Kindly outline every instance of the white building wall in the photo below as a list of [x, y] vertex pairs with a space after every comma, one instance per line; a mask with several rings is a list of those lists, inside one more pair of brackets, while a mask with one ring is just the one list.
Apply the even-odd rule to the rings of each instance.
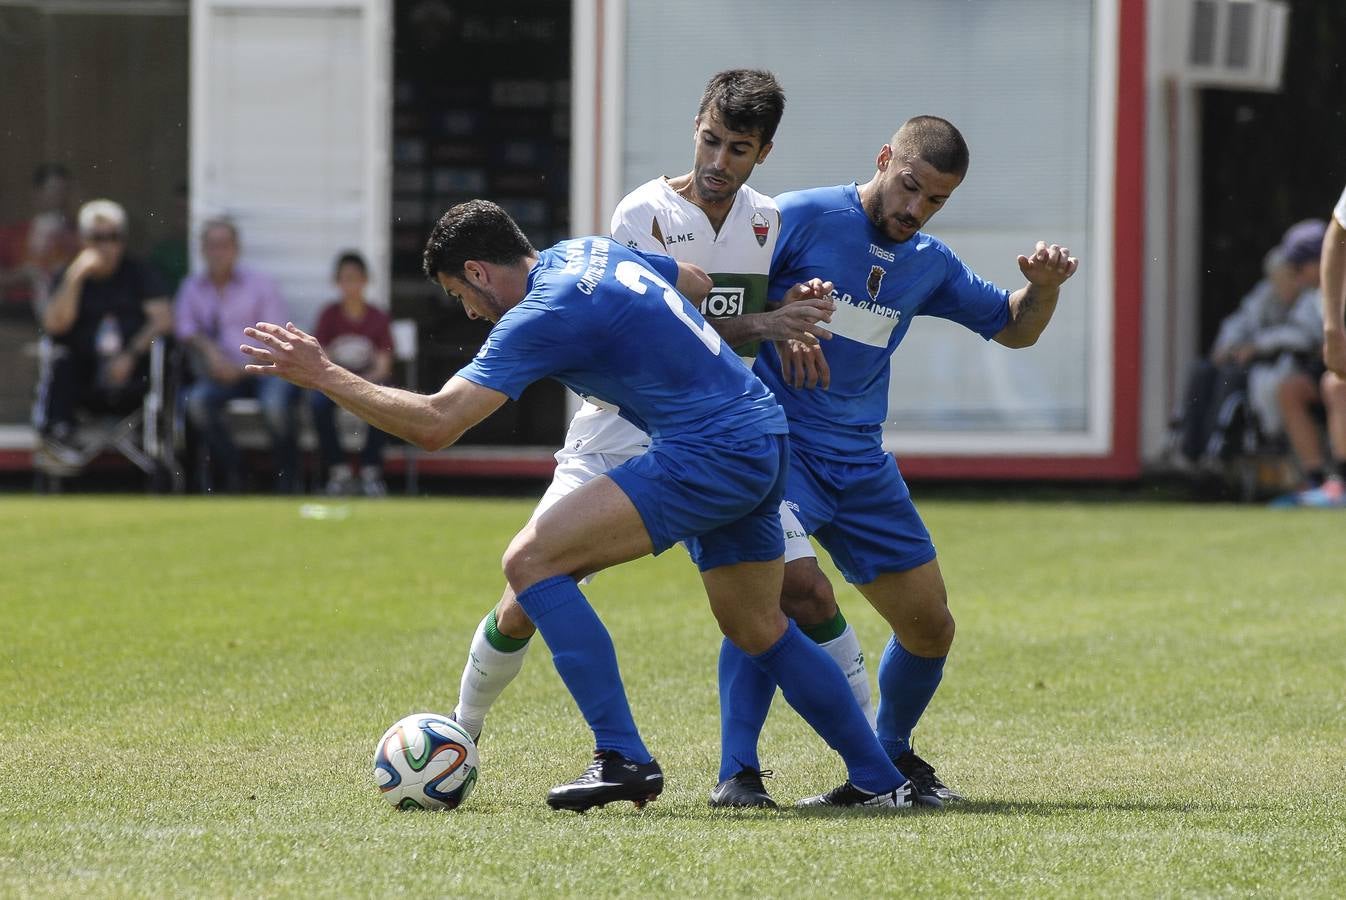
[[[1116, 65], [1116, 0], [972, 0], [959, 4], [866, 0], [828, 7], [826, 28], [818, 28], [818, 6], [808, 0], [760, 0], [727, 5], [711, 0], [687, 0], [673, 18], [658, 0], [589, 0], [589, 4], [623, 11], [626, 38], [606, 41], [606, 54], [621, 54], [624, 112], [617, 135], [622, 192], [658, 174], [675, 175], [689, 168], [693, 117], [705, 79], [721, 68], [758, 65], [776, 72], [787, 92], [787, 108], [771, 158], [754, 173], [752, 185], [768, 193], [869, 178], [879, 148], [906, 117], [926, 113], [940, 114], [957, 123], [971, 144], [973, 161], [967, 181], [929, 227], [985, 277], [1013, 290], [1024, 283], [1014, 260], [1039, 238], [1069, 245], [1085, 262], [1042, 340], [1029, 352], [1006, 351], [946, 322], [922, 318], [894, 357], [888, 443], [900, 452], [930, 454], [1105, 454], [1111, 441], [1113, 283], [1110, 268]], [[576, 92], [576, 113], [597, 101]], [[577, 164], [593, 160], [577, 149]]]
[[389, 95], [391, 40], [388, 4], [376, 0], [192, 0], [191, 196], [193, 236], [207, 217], [226, 214], [238, 224], [243, 246], [242, 263], [276, 278], [297, 324], [311, 326], [321, 305], [333, 299], [332, 264], [338, 253], [351, 248], [364, 253], [370, 265], [372, 299], [386, 303], [389, 227]]

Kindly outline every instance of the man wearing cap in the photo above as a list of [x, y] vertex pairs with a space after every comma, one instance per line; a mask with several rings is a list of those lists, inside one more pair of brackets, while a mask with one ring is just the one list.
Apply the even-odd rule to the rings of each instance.
[[1221, 463], [1235, 448], [1229, 439], [1229, 397], [1245, 394], [1263, 435], [1280, 435], [1284, 429], [1277, 390], [1285, 380], [1316, 368], [1314, 358], [1321, 330], [1320, 303], [1316, 290], [1307, 284], [1311, 267], [1302, 261], [1306, 254], [1301, 237], [1288, 245], [1284, 240], [1270, 250], [1264, 258], [1264, 277], [1243, 297], [1236, 310], [1222, 321], [1208, 357], [1197, 362], [1190, 373], [1185, 393], [1179, 449], [1189, 464]]
[[[1320, 285], [1323, 326], [1322, 360], [1326, 370], [1317, 384], [1299, 385], [1297, 395], [1284, 398], [1305, 421], [1300, 440], [1295, 442], [1295, 450], [1311, 481], [1316, 471], [1321, 480], [1288, 499], [1283, 505], [1330, 507], [1346, 506], [1346, 324], [1342, 321], [1346, 308], [1346, 191], [1342, 192], [1321, 241]], [[1330, 472], [1325, 470], [1317, 427], [1307, 411], [1315, 399], [1322, 403], [1326, 414], [1328, 441], [1332, 457]]]
[[[1303, 370], [1295, 372], [1281, 381], [1277, 398], [1286, 433], [1304, 478], [1304, 489], [1273, 501], [1276, 506], [1336, 507], [1346, 505], [1346, 384], [1324, 373], [1322, 364], [1315, 358]], [[1296, 276], [1305, 289], [1318, 290], [1321, 278], [1321, 257], [1328, 225], [1315, 219], [1297, 223], [1286, 232], [1279, 249], [1296, 268]], [[1319, 403], [1326, 408], [1331, 456], [1330, 461], [1324, 458], [1320, 429], [1314, 413]], [[1341, 311], [1338, 307], [1336, 332], [1341, 330]], [[1326, 312], [1326, 299], [1319, 301], [1320, 309]], [[1324, 322], [1324, 335], [1333, 330]]]

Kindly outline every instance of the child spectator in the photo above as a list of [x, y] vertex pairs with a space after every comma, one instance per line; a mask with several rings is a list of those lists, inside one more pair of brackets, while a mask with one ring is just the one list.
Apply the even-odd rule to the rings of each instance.
[[[393, 347], [389, 315], [367, 302], [368, 271], [365, 260], [357, 253], [349, 251], [338, 256], [333, 277], [341, 298], [322, 309], [314, 334], [333, 362], [375, 383], [385, 383], [391, 374], [393, 365]], [[309, 391], [309, 402], [319, 440], [321, 460], [327, 477], [325, 490], [328, 495], [359, 493], [373, 498], [386, 494], [382, 463], [386, 434], [372, 426], [368, 427], [359, 459], [359, 481], [357, 486], [351, 467], [346, 460], [338, 435], [335, 403], [320, 391]]]

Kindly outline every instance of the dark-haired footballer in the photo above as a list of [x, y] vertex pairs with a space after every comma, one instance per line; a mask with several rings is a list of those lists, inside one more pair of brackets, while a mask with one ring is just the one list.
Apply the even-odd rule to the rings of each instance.
[[684, 543], [700, 570], [710, 605], [723, 633], [845, 761], [850, 779], [870, 807], [910, 807], [912, 788], [879, 745], [838, 666], [780, 610], [783, 543], [779, 514], [789, 444], [784, 414], [770, 393], [675, 286], [686, 266], [666, 256], [632, 250], [607, 237], [574, 238], [539, 253], [500, 206], [479, 200], [456, 205], [439, 220], [424, 250], [424, 272], [474, 317], [496, 323], [475, 359], [431, 396], [370, 383], [329, 360], [317, 340], [290, 324], [259, 323], [243, 332], [262, 346], [244, 346], [252, 373], [278, 375], [300, 386], [316, 388], [371, 424], [428, 449], [447, 447], [534, 381], [551, 376], [578, 393], [610, 403], [651, 437], [648, 450], [579, 486], [517, 534], [504, 554], [503, 569], [515, 597], [551, 649], [554, 665], [594, 734], [594, 760], [579, 778], [551, 789], [547, 799], [552, 808], [578, 810], [625, 799], [641, 804], [662, 792], [663, 775], [634, 724], [609, 634], [579, 588], [578, 579], [611, 566]]
[[[771, 267], [771, 290], [814, 278], [833, 282], [835, 308], [827, 328], [834, 337], [824, 347], [831, 378], [829, 391], [799, 389], [796, 360], [779, 356], [776, 347], [767, 344], [753, 369], [785, 409], [791, 432], [791, 453], [785, 498], [806, 531], [826, 549], [842, 574], [883, 615], [894, 631], [878, 667], [877, 735], [890, 757], [915, 786], [916, 801], [930, 807], [960, 799], [911, 748], [911, 732], [937, 689], [955, 630], [934, 547], [893, 457], [882, 448], [882, 426], [887, 417], [890, 359], [917, 315], [942, 317], [1013, 349], [1032, 345], [1050, 321], [1062, 286], [1079, 265], [1066, 248], [1041, 242], [1017, 263], [1028, 283], [1012, 294], [981, 279], [944, 243], [920, 230], [963, 182], [969, 163], [968, 147], [959, 131], [945, 119], [923, 115], [906, 121], [877, 154], [875, 174], [869, 181], [783, 194], [777, 198], [784, 224]], [[739, 653], [730, 647], [726, 689], [722, 691], [722, 718], [734, 726], [724, 742], [736, 764], [756, 765], [756, 744], [775, 688]], [[812, 556], [787, 562], [781, 605], [786, 614], [832, 599], [832, 587]], [[849, 782], [804, 804], [853, 805], [865, 802], [865, 791]]]
[[[768, 272], [781, 229], [780, 214], [773, 199], [747, 184], [756, 167], [767, 160], [785, 107], [784, 91], [772, 72], [755, 69], [730, 69], [714, 73], [703, 90], [693, 122], [693, 156], [690, 170], [678, 176], [660, 175], [635, 188], [620, 201], [610, 220], [613, 239], [639, 250], [665, 254], [697, 266], [709, 275], [713, 287], [700, 303], [700, 313], [750, 367], [763, 341], [828, 337], [818, 325], [830, 313], [832, 302], [794, 287], [768, 297]], [[491, 707], [521, 670], [534, 628], [508, 588], [477, 628], [468, 649], [453, 717], [476, 737]], [[587, 397], [569, 425], [553, 477], [532, 516], [539, 516], [580, 485], [648, 449], [650, 437], [603, 401]], [[856, 634], [832, 598], [810, 609], [791, 609], [791, 617], [842, 669], [863, 712], [873, 725], [875, 715], [868, 673]], [[764, 785], [759, 767], [726, 760], [709, 800], [716, 807], [775, 806]], [[783, 503], [780, 509], [787, 561], [817, 555], [791, 509]]]

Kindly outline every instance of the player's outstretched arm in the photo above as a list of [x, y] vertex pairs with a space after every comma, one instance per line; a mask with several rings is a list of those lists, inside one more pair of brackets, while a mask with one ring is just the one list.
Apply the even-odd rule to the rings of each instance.
[[1346, 228], [1334, 215], [1329, 222], [1322, 249], [1320, 274], [1324, 333], [1323, 356], [1326, 367], [1341, 377], [1346, 378], [1346, 327], [1343, 323], [1343, 317], [1346, 313]]
[[1032, 346], [1049, 323], [1055, 310], [1061, 285], [1073, 275], [1078, 267], [1078, 260], [1070, 255], [1068, 248], [1039, 241], [1032, 256], [1018, 256], [1018, 265], [1029, 283], [1009, 297], [1009, 323], [993, 339], [1005, 346], [1016, 349]]
[[830, 339], [832, 335], [821, 323], [829, 323], [836, 306], [831, 296], [833, 284], [816, 278], [807, 283], [796, 284], [770, 311], [720, 319], [713, 319], [708, 321], [726, 343], [735, 346], [754, 341], [767, 340], [781, 342], [798, 340], [814, 347], [820, 339]]
[[297, 385], [321, 391], [339, 405], [383, 431], [400, 437], [425, 450], [437, 450], [456, 442], [460, 436], [503, 404], [507, 395], [455, 376], [436, 394], [425, 395], [373, 383], [331, 362], [316, 339], [289, 322], [283, 327], [270, 323], [259, 323], [243, 332], [263, 346], [242, 345], [241, 350], [256, 361], [244, 367], [249, 374], [280, 376]]

